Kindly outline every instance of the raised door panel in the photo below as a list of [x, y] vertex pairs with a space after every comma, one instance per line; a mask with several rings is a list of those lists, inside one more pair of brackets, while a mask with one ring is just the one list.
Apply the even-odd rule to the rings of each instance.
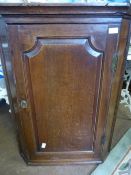
[[[50, 25], [33, 25], [9, 26], [9, 36], [10, 42], [13, 46], [12, 54], [15, 67], [14, 68], [16, 80], [18, 102], [20, 103], [23, 99], [27, 101], [27, 107], [23, 109], [21, 107], [19, 110], [20, 119], [23, 127], [26, 151], [27, 151], [29, 155], [28, 159], [35, 163], [41, 162], [46, 163], [57, 163], [97, 161], [97, 162], [101, 160], [101, 138], [103, 133], [107, 110], [103, 106], [103, 104], [108, 104], [110, 93], [108, 90], [108, 86], [110, 86], [110, 76], [109, 72], [111, 60], [107, 55], [112, 55], [113, 48], [106, 54], [105, 52], [107, 45], [106, 41], [107, 37], [108, 25], [104, 24], [84, 24], [80, 25], [74, 24], [68, 24], [58, 25], [54, 24]], [[111, 42], [116, 42], [116, 39], [113, 38]], [[108, 67], [106, 71], [104, 71], [104, 67]], [[16, 38], [13, 37], [14, 30]]]
[[54, 38], [46, 39], [37, 39], [36, 45], [29, 51], [23, 54], [25, 55], [24, 62], [26, 67], [27, 77], [26, 77], [32, 98], [32, 107], [34, 111], [34, 117], [36, 121], [37, 137], [39, 148], [40, 150], [42, 143], [46, 143], [46, 147], [42, 150], [45, 152], [52, 152], [75, 151], [93, 151], [94, 139], [94, 132], [95, 121], [97, 116], [96, 113], [98, 106], [98, 102], [100, 86], [101, 74], [101, 70], [103, 54], [94, 50], [91, 46], [90, 39], [52, 39]]

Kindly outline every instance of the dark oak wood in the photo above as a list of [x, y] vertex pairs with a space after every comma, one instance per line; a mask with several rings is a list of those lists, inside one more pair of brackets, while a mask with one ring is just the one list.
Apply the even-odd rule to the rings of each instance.
[[[3, 64], [7, 70], [9, 70], [8, 61], [11, 66], [11, 71], [5, 71], [10, 90], [11, 99], [15, 99], [13, 103], [15, 107], [15, 114], [18, 127], [18, 133], [21, 150], [22, 155], [28, 164], [41, 164], [46, 165], [63, 164], [100, 163], [107, 153], [111, 136], [111, 129], [114, 118], [114, 113], [111, 113], [110, 110], [115, 110], [116, 99], [118, 95], [118, 88], [120, 84], [119, 78], [122, 74], [124, 58], [124, 52], [126, 45], [128, 33], [128, 20], [123, 21], [123, 15], [129, 7], [122, 7], [88, 6], [84, 4], [79, 7], [78, 5], [57, 5], [31, 6], [0, 6], [0, 11], [5, 22], [1, 26], [6, 26], [7, 32], [6, 36], [8, 41], [10, 57], [6, 57], [5, 49], [2, 50], [3, 56]], [[112, 70], [112, 62], [114, 65], [115, 54], [122, 60], [115, 64], [120, 67], [120, 71]], [[119, 32], [111, 33], [109, 32], [110, 28], [116, 28]], [[47, 144], [42, 149], [42, 143]], [[115, 98], [112, 97], [115, 89]], [[5, 40], [2, 38], [1, 46]], [[125, 31], [122, 29], [127, 26]], [[12, 90], [16, 89], [14, 94]]]
[[[118, 60], [117, 67], [114, 77], [112, 81], [112, 88], [110, 100], [109, 110], [108, 114], [107, 123], [106, 131], [107, 141], [105, 145], [105, 153], [107, 148], [108, 150], [109, 152], [111, 148], [112, 138], [113, 133], [116, 120], [116, 118], [118, 107], [119, 104], [121, 91], [123, 82], [123, 78], [125, 69], [125, 65], [128, 52], [127, 48], [128, 49], [129, 48], [128, 46], [130, 42], [130, 22], [129, 18], [128, 20], [127, 20], [124, 19], [121, 25], [122, 25], [120, 33], [120, 38], [117, 46], [117, 50], [119, 58]], [[123, 59], [124, 58], [126, 59]]]
[[99, 3], [94, 4], [96, 3], [91, 4], [87, 3], [66, 3], [68, 4], [63, 3], [61, 4], [57, 3], [51, 4], [53, 3], [39, 4], [17, 4], [2, 4], [1, 2], [0, 8], [1, 14], [6, 15], [17, 14], [21, 14], [30, 15], [28, 14], [37, 15], [41, 14], [50, 15], [58, 15], [62, 14], [67, 15], [71, 14], [72, 15], [78, 15], [86, 14], [95, 16], [96, 14], [104, 17], [106, 15], [111, 16], [109, 15], [123, 16], [119, 14], [122, 13], [126, 13], [129, 8], [128, 5], [122, 6], [111, 6], [106, 4], [100, 5], [99, 4]]

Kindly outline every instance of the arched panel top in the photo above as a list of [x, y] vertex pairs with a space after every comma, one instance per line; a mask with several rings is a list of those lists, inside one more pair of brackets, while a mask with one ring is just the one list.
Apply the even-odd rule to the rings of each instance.
[[[25, 59], [29, 59], [29, 61], [25, 61], [26, 68], [30, 70], [28, 76], [28, 82], [30, 82], [32, 91], [34, 102], [34, 108], [36, 116], [40, 120], [37, 122], [38, 134], [38, 139], [40, 144], [46, 141], [47, 146], [44, 152], [74, 151], [80, 150], [83, 151], [89, 151], [94, 153], [94, 144], [95, 131], [91, 128], [94, 128], [92, 121], [96, 120], [96, 112], [99, 105], [99, 92], [101, 80], [101, 72], [103, 55], [102, 51], [100, 51], [93, 45], [91, 41], [91, 37], [83, 37], [78, 38], [74, 37], [70, 38], [64, 37], [58, 38], [53, 38], [37, 38], [35, 45], [29, 50], [24, 52], [25, 56]], [[50, 125], [49, 121], [46, 121], [46, 117], [56, 125], [59, 118], [60, 124], [57, 129]], [[49, 132], [48, 136], [44, 134], [46, 131], [46, 125], [48, 128]], [[81, 118], [84, 120], [83, 125], [79, 124]], [[56, 140], [56, 145], [52, 146], [53, 140], [54, 139]], [[39, 122], [42, 123], [43, 127], [39, 126]], [[42, 92], [40, 97], [38, 97], [39, 92]], [[62, 143], [66, 140], [67, 145]], [[86, 136], [87, 140], [83, 142], [83, 141]], [[79, 133], [76, 133], [80, 127]], [[53, 135], [52, 139], [49, 135]], [[73, 135], [70, 138], [70, 133]], [[79, 141], [79, 145], [76, 143]]]
[[78, 45], [76, 46], [80, 45], [85, 48], [86, 52], [92, 56], [97, 58], [98, 57], [102, 54], [102, 51], [101, 51], [94, 47], [91, 41], [91, 37], [87, 37], [89, 38], [49, 38], [51, 39], [45, 38], [37, 38], [37, 39], [33, 47], [27, 51], [24, 52], [24, 56], [25, 55], [29, 58], [31, 58], [39, 54], [42, 47], [42, 46], [49, 45], [54, 45], [59, 47], [61, 45], [65, 45], [65, 47], [73, 45], [73, 46]]

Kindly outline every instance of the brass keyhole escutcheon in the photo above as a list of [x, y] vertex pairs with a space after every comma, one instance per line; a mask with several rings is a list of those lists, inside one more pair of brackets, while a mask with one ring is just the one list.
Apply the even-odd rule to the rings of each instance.
[[20, 103], [20, 107], [23, 109], [27, 108], [27, 101], [25, 100], [21, 100]]

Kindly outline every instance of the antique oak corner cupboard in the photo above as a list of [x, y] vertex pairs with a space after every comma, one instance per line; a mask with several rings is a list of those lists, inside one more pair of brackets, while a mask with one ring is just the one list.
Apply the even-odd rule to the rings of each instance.
[[127, 17], [128, 6], [105, 6], [104, 4], [100, 6], [85, 4], [52, 4], [34, 5], [7, 4], [9, 5], [2, 4], [0, 7], [0, 46], [0, 53], [6, 78], [11, 107], [15, 117], [21, 153], [28, 164], [41, 164], [46, 165], [65, 164], [100, 163], [107, 154], [109, 148], [114, 122], [114, 115], [121, 84], [125, 57], [125, 50], [127, 42], [129, 23]]

